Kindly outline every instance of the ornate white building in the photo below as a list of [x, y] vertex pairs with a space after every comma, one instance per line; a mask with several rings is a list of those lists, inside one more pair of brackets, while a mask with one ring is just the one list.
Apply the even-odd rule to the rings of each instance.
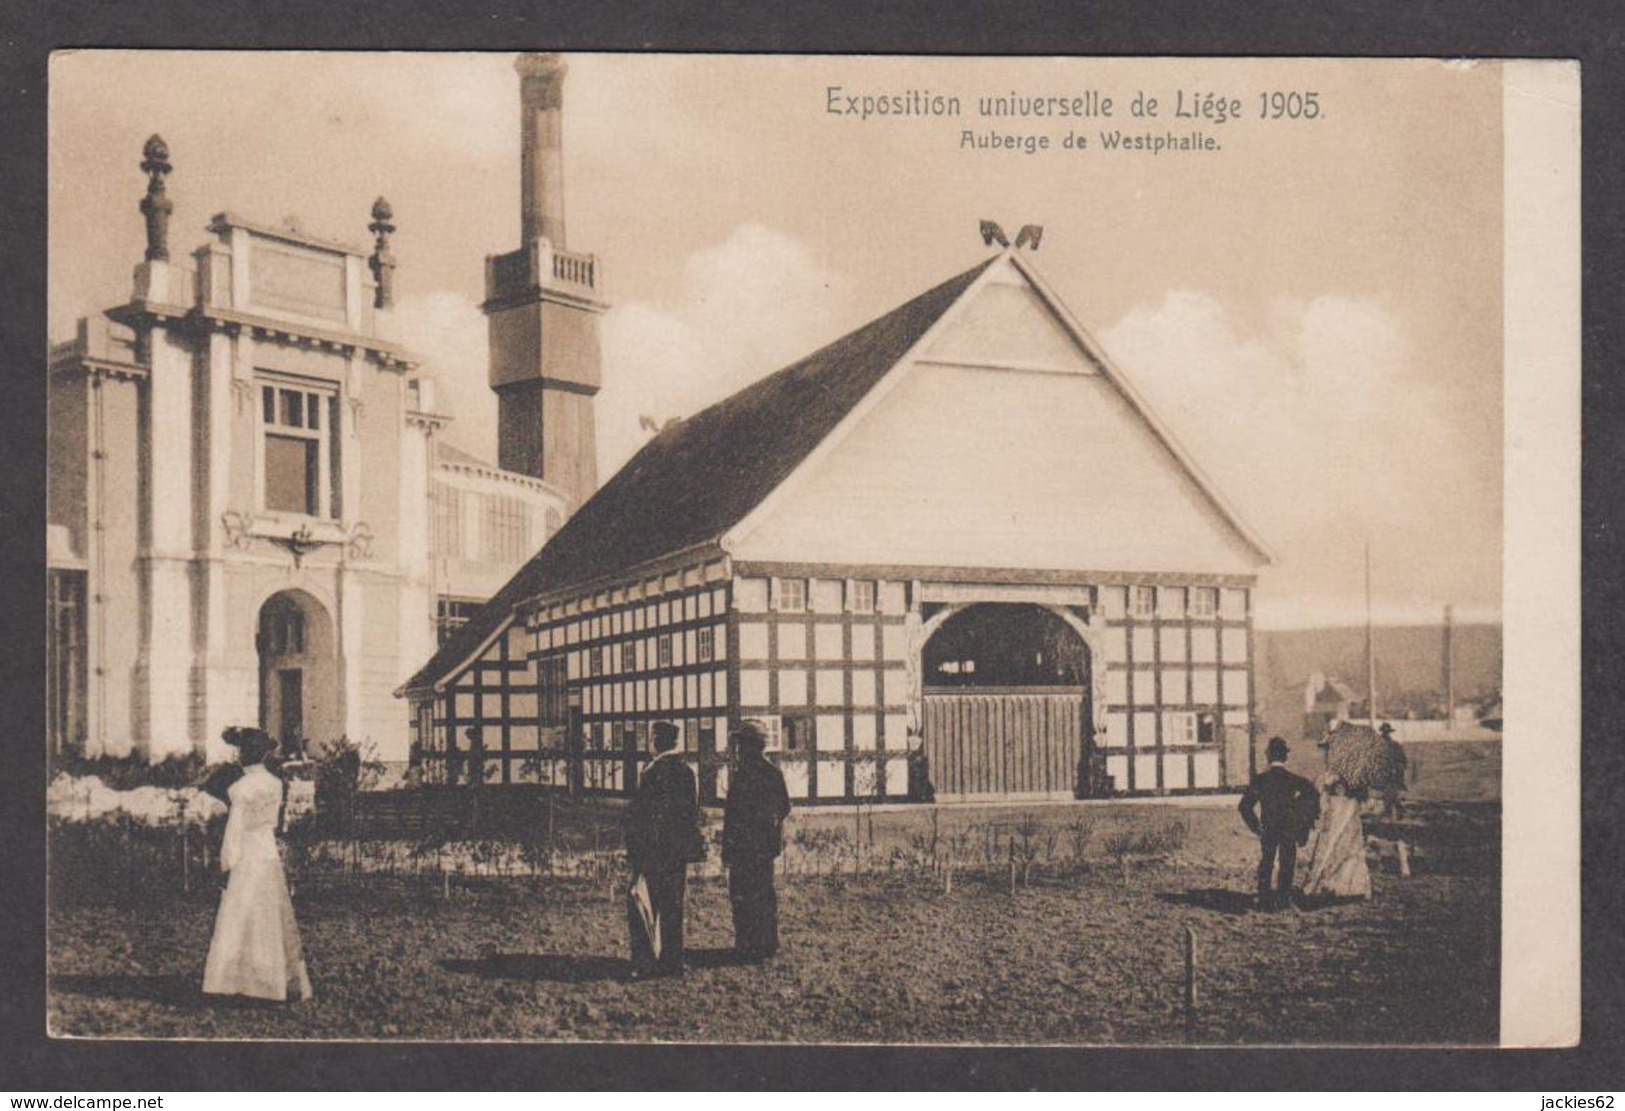
[[145, 146], [147, 246], [127, 302], [80, 323], [75, 337], [50, 349], [48, 422], [49, 726], [52, 745], [93, 755], [214, 753], [225, 726], [257, 722], [279, 737], [371, 742], [388, 762], [408, 760], [408, 714], [392, 692], [559, 527], [594, 484], [593, 397], [597, 388], [601, 270], [595, 258], [564, 252], [557, 114], [564, 67], [544, 59], [522, 63], [526, 204], [523, 248], [490, 260], [491, 380], [501, 399], [500, 467], [450, 447], [440, 439], [448, 419], [418, 358], [392, 341], [393, 213], [381, 197], [372, 210], [370, 251], [223, 213], [208, 223], [211, 238], [188, 256], [170, 257], [170, 151], [156, 135]]

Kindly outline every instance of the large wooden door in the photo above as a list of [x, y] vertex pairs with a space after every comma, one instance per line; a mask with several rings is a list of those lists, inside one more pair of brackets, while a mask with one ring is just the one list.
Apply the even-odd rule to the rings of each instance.
[[1049, 688], [972, 688], [960, 690], [926, 690], [924, 697], [924, 742], [931, 780], [938, 797], [1070, 797], [1076, 790], [1083, 743], [1084, 698], [1081, 691]]

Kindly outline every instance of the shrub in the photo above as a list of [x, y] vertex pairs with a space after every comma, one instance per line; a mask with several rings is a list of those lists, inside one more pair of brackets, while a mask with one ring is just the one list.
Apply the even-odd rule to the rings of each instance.
[[102, 756], [88, 757], [72, 753], [61, 753], [52, 757], [50, 767], [53, 775], [67, 775], [77, 778], [96, 777], [112, 790], [123, 791], [144, 787], [175, 789], [191, 786], [197, 782], [206, 767], [202, 754], [191, 752], [183, 755], [170, 755], [158, 761], [149, 761], [138, 754], [121, 757]]
[[1095, 816], [1086, 814], [1077, 814], [1068, 824], [1066, 828], [1073, 862], [1079, 863], [1083, 861], [1096, 824]]

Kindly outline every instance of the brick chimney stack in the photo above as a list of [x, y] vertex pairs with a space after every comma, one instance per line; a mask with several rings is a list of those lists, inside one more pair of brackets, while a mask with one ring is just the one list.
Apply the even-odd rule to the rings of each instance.
[[520, 56], [514, 65], [521, 78], [521, 203], [522, 243], [527, 244], [539, 238], [547, 239], [558, 250], [566, 246], [563, 176], [562, 99], [567, 66], [557, 54], [528, 54]]
[[573, 510], [597, 490], [595, 398], [601, 384], [600, 316], [606, 309], [602, 269], [596, 256], [567, 251], [565, 239], [562, 133], [563, 87], [567, 67], [557, 55], [522, 55], [514, 65], [521, 79], [521, 243], [517, 251], [487, 257], [485, 313], [489, 323], [489, 383], [498, 396], [498, 464], [505, 470], [543, 479], [565, 494]]

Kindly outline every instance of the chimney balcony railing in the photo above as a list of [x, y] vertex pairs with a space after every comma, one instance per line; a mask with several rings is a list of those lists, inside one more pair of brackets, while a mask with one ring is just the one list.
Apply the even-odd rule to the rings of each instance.
[[538, 289], [554, 288], [590, 297], [598, 292], [598, 269], [596, 256], [571, 252], [554, 247], [545, 240], [537, 240], [533, 245], [516, 251], [489, 257], [487, 270], [488, 298], [495, 299], [524, 295]]

